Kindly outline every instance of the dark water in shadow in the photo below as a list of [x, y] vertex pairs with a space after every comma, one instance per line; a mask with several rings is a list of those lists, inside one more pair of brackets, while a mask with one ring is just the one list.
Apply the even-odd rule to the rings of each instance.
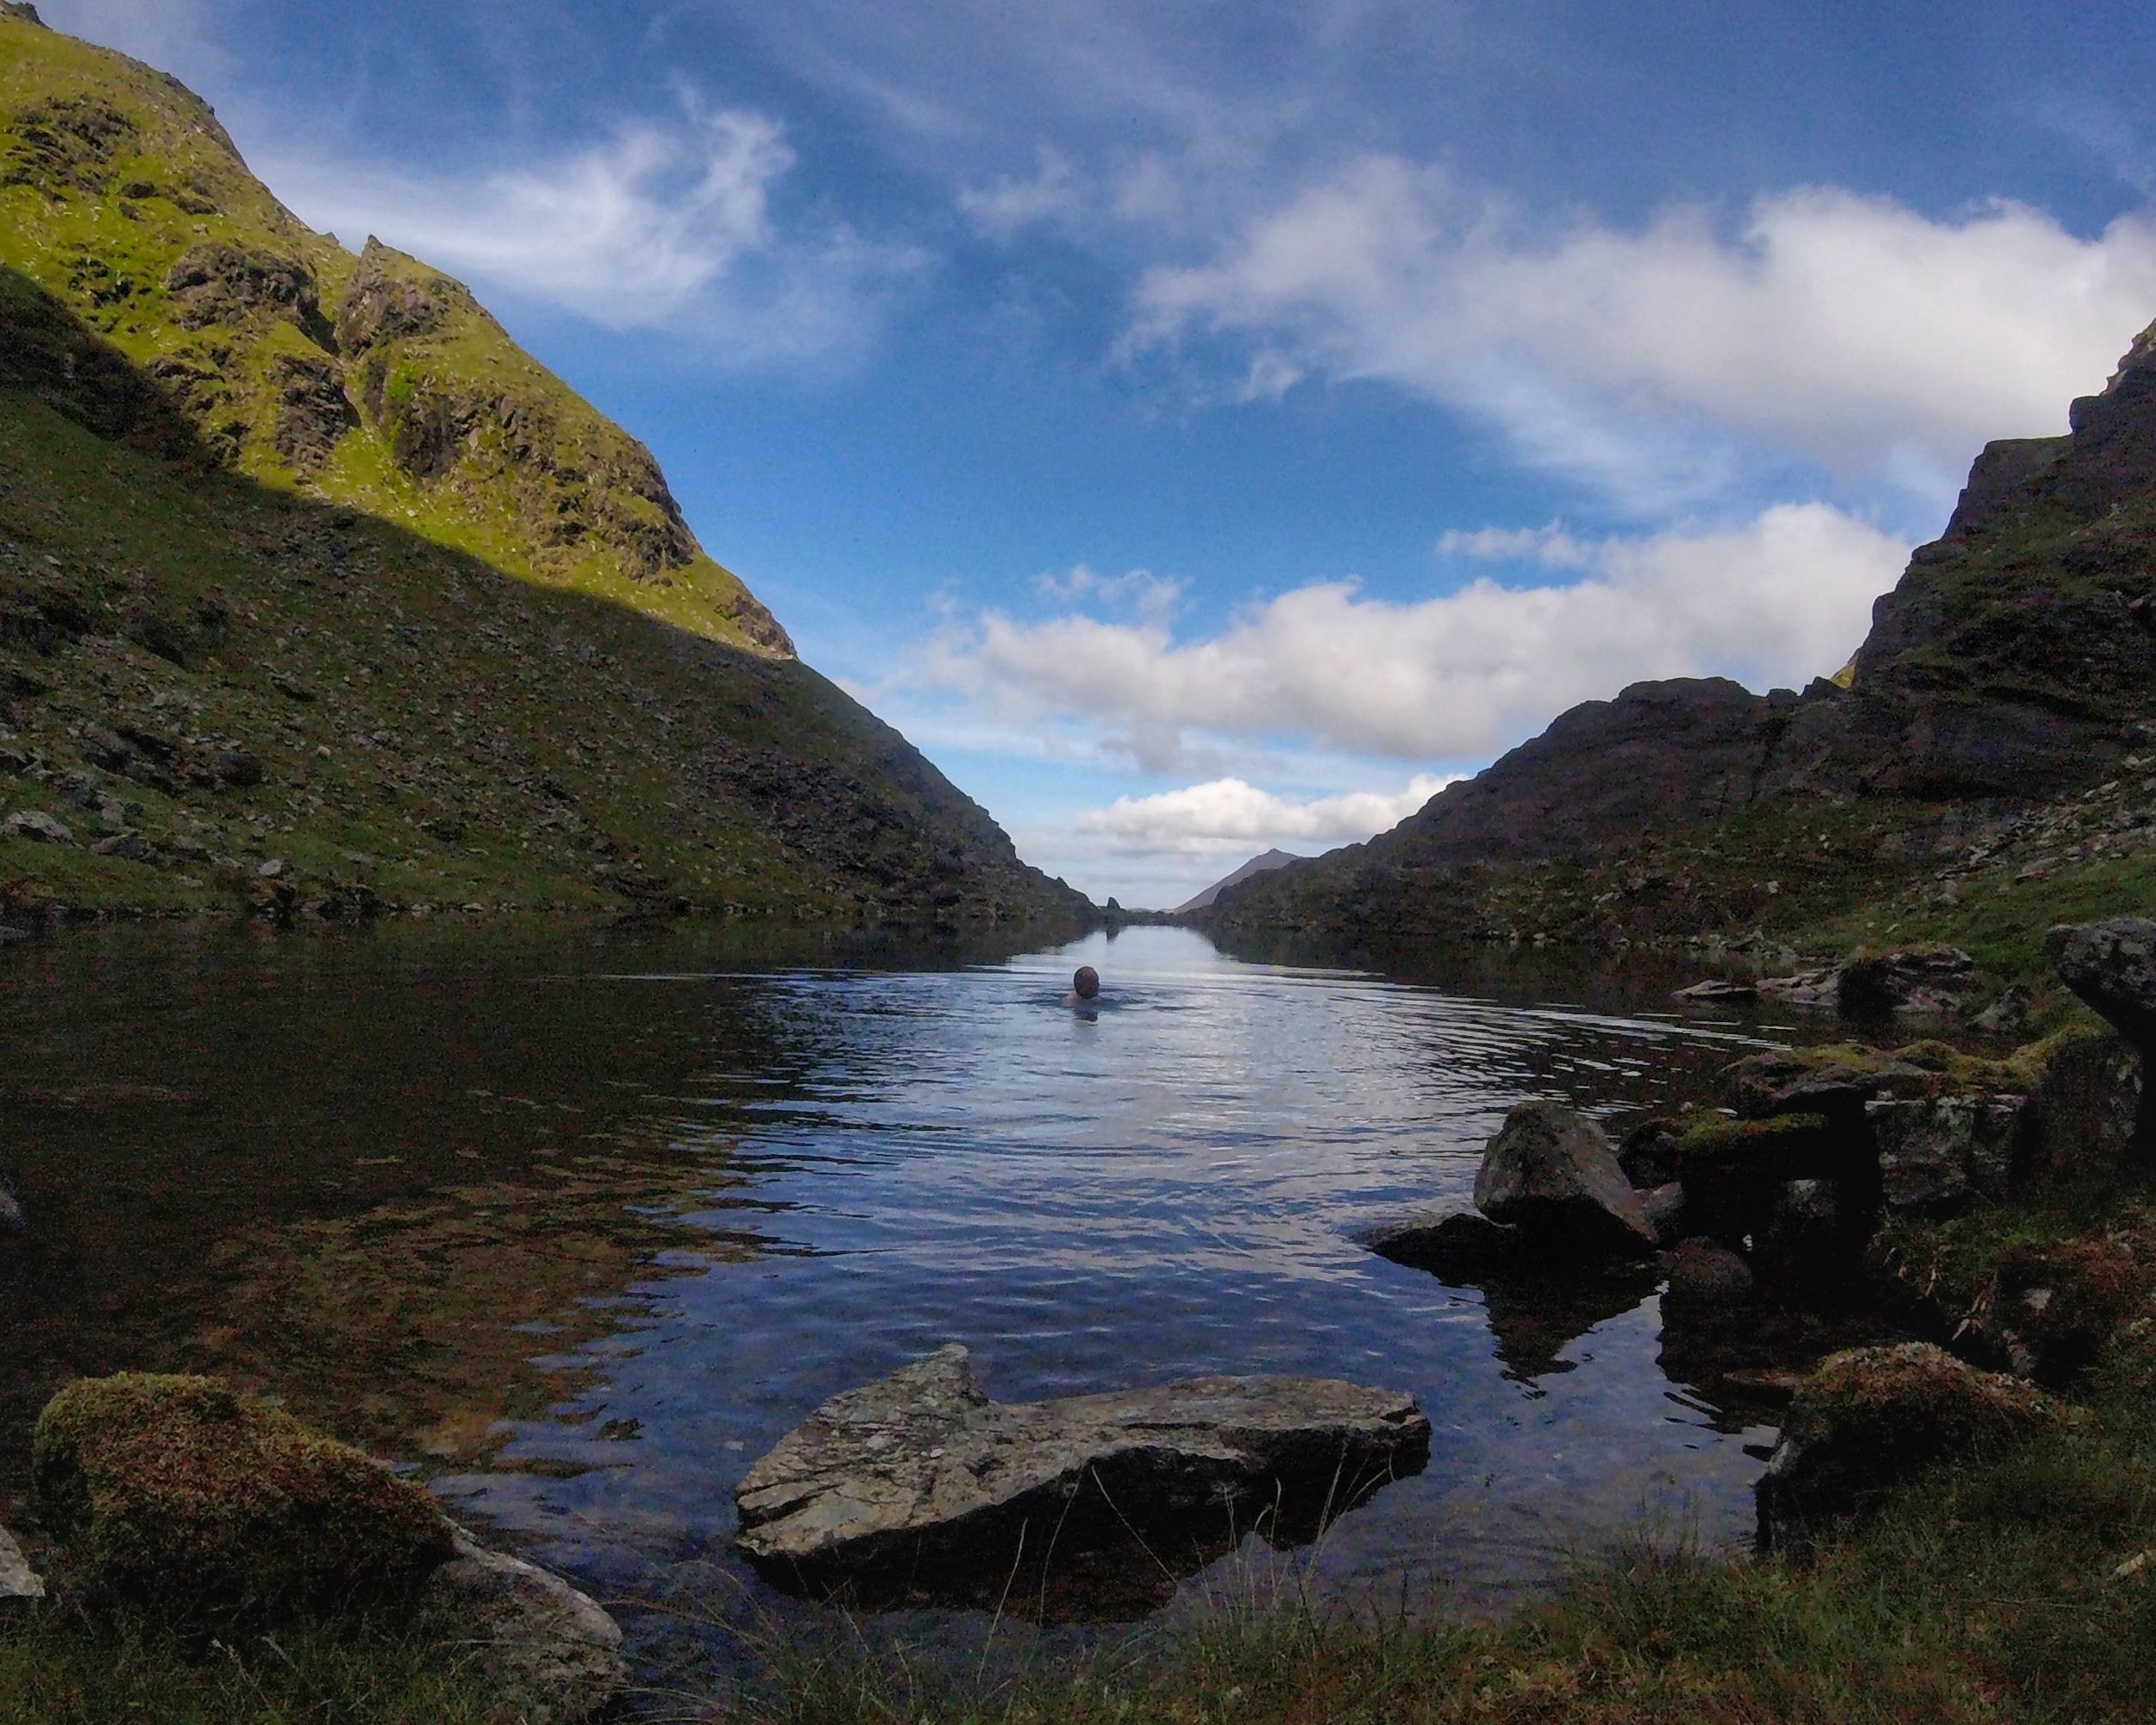
[[[1310, 1372], [1413, 1390], [1436, 1427], [1427, 1471], [1386, 1488], [1293, 1562], [1318, 1590], [1501, 1601], [1545, 1582], [1567, 1552], [1648, 1518], [1720, 1542], [1747, 1535], [1759, 1428], [1663, 1373], [1652, 1284], [1551, 1305], [1459, 1289], [1370, 1254], [1357, 1234], [1405, 1213], [1465, 1206], [1482, 1143], [1517, 1100], [1553, 1095], [1614, 1113], [1699, 1094], [1753, 1041], [1745, 1025], [1489, 998], [1363, 974], [1233, 961], [1190, 932], [1146, 928], [1017, 958], [962, 950], [755, 951], [711, 935], [503, 937], [410, 929], [285, 941], [127, 929], [0, 953], [0, 1170], [20, 1187], [32, 1232], [0, 1252], [0, 1515], [22, 1475], [26, 1419], [66, 1376], [121, 1368], [217, 1370], [266, 1389], [343, 1434], [423, 1468], [459, 1513], [496, 1526], [606, 1594], [661, 1591], [693, 1565], [734, 1612], [793, 1611], [730, 1559], [733, 1485], [750, 1461], [822, 1400], [952, 1339], [968, 1343], [991, 1394], [1023, 1400], [1213, 1371]], [[1107, 980], [1096, 1017], [1062, 1006], [1071, 968], [1087, 962]]]

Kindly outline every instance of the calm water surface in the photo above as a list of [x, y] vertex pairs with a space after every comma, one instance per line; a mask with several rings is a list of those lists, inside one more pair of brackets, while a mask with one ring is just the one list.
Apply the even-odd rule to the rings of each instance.
[[[1185, 930], [1139, 929], [993, 963], [953, 952], [890, 956], [865, 969], [837, 951], [745, 957], [709, 936], [479, 940], [439, 931], [280, 941], [121, 931], [0, 954], [0, 1169], [20, 1186], [33, 1232], [0, 1265], [0, 1498], [21, 1480], [26, 1417], [70, 1373], [127, 1366], [225, 1371], [424, 1472], [459, 1513], [497, 1527], [608, 1594], [659, 1591], [694, 1567], [748, 1613], [797, 1611], [731, 1564], [732, 1488], [748, 1464], [822, 1400], [953, 1339], [966, 1343], [991, 1394], [1021, 1400], [1217, 1371], [1326, 1374], [1413, 1390], [1436, 1427], [1427, 1471], [1387, 1488], [1295, 1561], [1320, 1590], [1501, 1600], [1544, 1582], [1567, 1552], [1649, 1517], [1718, 1541], [1746, 1535], [1761, 1429], [1663, 1372], [1653, 1293], [1526, 1315], [1371, 1255], [1357, 1236], [1406, 1214], [1465, 1207], [1482, 1143], [1517, 1100], [1551, 1095], [1616, 1114], [1705, 1089], [1758, 1035], [1743, 1026], [1456, 993], [1361, 973], [1238, 963]], [[1062, 1004], [1077, 963], [1107, 979], [1097, 1017]]]

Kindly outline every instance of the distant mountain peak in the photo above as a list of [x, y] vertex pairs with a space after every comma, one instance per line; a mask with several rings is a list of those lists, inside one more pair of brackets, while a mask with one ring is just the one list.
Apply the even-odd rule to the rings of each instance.
[[1273, 847], [1250, 860], [1189, 900], [1175, 908], [1175, 914], [1186, 914], [1210, 907], [1223, 891], [1249, 879], [1305, 859]]

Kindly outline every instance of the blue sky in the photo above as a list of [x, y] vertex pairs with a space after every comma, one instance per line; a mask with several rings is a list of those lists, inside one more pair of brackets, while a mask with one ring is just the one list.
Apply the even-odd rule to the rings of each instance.
[[1720, 673], [1764, 688], [1835, 671], [1914, 543], [1937, 533], [1970, 459], [1987, 437], [2052, 433], [2156, 312], [2156, 16], [2123, 6], [1389, 4], [1384, 0], [790, 2], [467, 0], [303, 7], [266, 0], [44, 0], [47, 21], [166, 66], [212, 100], [257, 171], [304, 217], [355, 244], [371, 231], [472, 282], [522, 341], [655, 449], [706, 548], [749, 580], [815, 663], [899, 725], [1009, 828], [1026, 856], [1104, 899], [1173, 904], [1269, 844], [1311, 852], [1377, 831], [1572, 705], [1643, 676]]

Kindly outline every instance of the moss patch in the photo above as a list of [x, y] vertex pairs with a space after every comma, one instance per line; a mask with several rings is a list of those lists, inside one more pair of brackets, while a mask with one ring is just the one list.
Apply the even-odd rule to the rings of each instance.
[[202, 1614], [278, 1611], [322, 1606], [406, 1590], [450, 1554], [450, 1531], [424, 1490], [395, 1477], [360, 1452], [310, 1431], [287, 1414], [207, 1377], [126, 1374], [72, 1383], [49, 1402], [34, 1433], [33, 1481], [41, 1515], [64, 1543], [68, 1568], [91, 1594], [156, 1607], [183, 1621]]

